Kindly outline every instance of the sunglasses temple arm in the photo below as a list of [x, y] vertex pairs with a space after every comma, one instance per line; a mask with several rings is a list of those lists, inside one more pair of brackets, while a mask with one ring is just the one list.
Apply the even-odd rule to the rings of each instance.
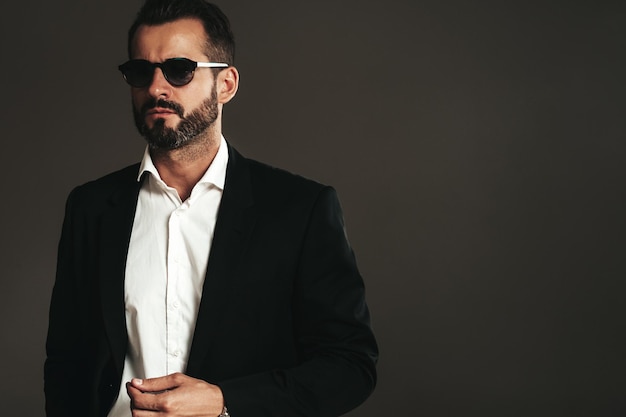
[[198, 62], [197, 65], [197, 67], [213, 68], [224, 68], [229, 66], [229, 65], [225, 63], [207, 62]]

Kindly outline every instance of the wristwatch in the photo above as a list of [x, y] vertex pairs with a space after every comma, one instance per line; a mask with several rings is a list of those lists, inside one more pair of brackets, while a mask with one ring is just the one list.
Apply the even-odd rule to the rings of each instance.
[[227, 409], [226, 406], [224, 406], [222, 411], [218, 417], [230, 417], [230, 414], [229, 414]]

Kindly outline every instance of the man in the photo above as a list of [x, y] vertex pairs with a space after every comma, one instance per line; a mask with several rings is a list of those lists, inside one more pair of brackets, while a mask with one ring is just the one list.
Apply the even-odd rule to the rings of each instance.
[[135, 122], [148, 145], [142, 162], [74, 189], [69, 196], [59, 249], [57, 275], [51, 303], [45, 372], [46, 411], [48, 416], [231, 416], [238, 417], [337, 416], [362, 403], [375, 387], [377, 347], [370, 329], [363, 284], [344, 233], [341, 210], [333, 189], [242, 157], [221, 135], [222, 107], [235, 96], [240, 76], [233, 65], [234, 43], [227, 19], [217, 7], [201, 0], [147, 0], [129, 31], [129, 61], [119, 67], [131, 88]]

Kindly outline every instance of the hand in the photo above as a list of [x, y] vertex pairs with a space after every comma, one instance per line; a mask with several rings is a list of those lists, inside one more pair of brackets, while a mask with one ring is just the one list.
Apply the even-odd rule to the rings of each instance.
[[162, 377], [147, 379], [133, 379], [125, 385], [131, 400], [132, 417], [152, 417], [156, 416], [163, 417], [216, 417], [222, 412], [224, 401], [221, 389], [217, 386], [202, 380], [193, 378], [181, 373], [176, 373]]

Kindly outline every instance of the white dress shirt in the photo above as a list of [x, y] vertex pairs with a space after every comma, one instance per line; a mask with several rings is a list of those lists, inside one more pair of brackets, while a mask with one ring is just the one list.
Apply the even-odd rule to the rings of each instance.
[[129, 343], [125, 361], [120, 394], [108, 417], [130, 417], [130, 401], [124, 384], [132, 378], [152, 378], [185, 371], [196, 322], [215, 224], [223, 190], [228, 159], [227, 144], [222, 136], [218, 152], [207, 171], [193, 189], [189, 198], [183, 202], [175, 189], [164, 184], [146, 148], [138, 178], [145, 174], [146, 178], [139, 193], [126, 264], [125, 287], [125, 311]]

